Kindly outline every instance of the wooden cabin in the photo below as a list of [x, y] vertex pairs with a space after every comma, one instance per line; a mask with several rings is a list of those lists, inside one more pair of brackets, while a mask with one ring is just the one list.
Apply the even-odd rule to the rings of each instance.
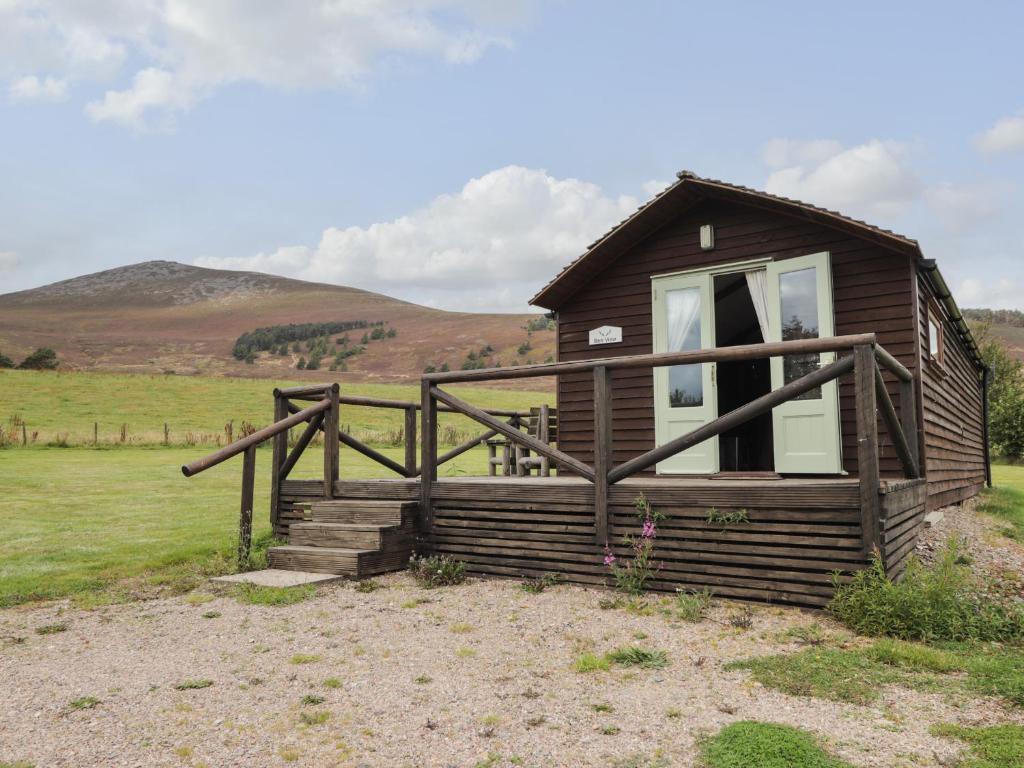
[[[918, 379], [916, 443], [924, 464], [929, 508], [938, 508], [974, 497], [986, 480], [987, 462], [984, 411], [985, 368], [971, 334], [934, 262], [925, 259], [916, 241], [814, 206], [682, 172], [677, 182], [600, 239], [541, 290], [530, 302], [555, 313], [558, 330], [558, 361], [565, 361], [864, 333], [869, 333]], [[776, 473], [785, 476], [858, 476], [853, 379], [848, 377], [659, 464], [657, 474]], [[623, 461], [782, 385], [819, 361], [819, 355], [671, 368], [621, 370], [614, 373], [615, 462]], [[586, 462], [593, 459], [592, 385], [585, 373], [558, 377], [559, 449]], [[886, 438], [879, 449], [881, 478], [903, 476], [891, 441]], [[895, 397], [894, 380], [886, 377]]]
[[[244, 451], [241, 540], [247, 542], [256, 444], [273, 439], [271, 516], [274, 532], [290, 542], [269, 552], [270, 566], [360, 577], [401, 567], [413, 549], [464, 560], [470, 573], [528, 578], [553, 573], [570, 582], [608, 584], [605, 550], [629, 558], [626, 536], [640, 532], [634, 503], [642, 494], [664, 518], [657, 527], [655, 589], [709, 589], [718, 595], [812, 606], [827, 604], [835, 584], [878, 557], [890, 575], [899, 578], [913, 551], [927, 510], [965, 501], [987, 481], [986, 368], [941, 275], [913, 240], [820, 208], [683, 172], [678, 181], [605, 235], [543, 288], [532, 300], [557, 318], [558, 358], [554, 363], [423, 375], [419, 403], [348, 396], [335, 384], [275, 390], [274, 424], [183, 469], [188, 476]], [[541, 403], [536, 414], [482, 410], [444, 388], [448, 385], [538, 377], [557, 380], [554, 408]], [[361, 406], [404, 410], [404, 456], [388, 456], [342, 430], [341, 411]], [[495, 465], [510, 466], [508, 452], [481, 477], [448, 476], [439, 466], [494, 439], [513, 444], [519, 472], [494, 474]], [[442, 453], [438, 447], [437, 414], [457, 412], [482, 425], [481, 435]], [[291, 480], [290, 471], [317, 431], [324, 433], [324, 472], [321, 480]], [[394, 479], [345, 478], [342, 445], [390, 469]], [[291, 449], [288, 431], [304, 427]]]

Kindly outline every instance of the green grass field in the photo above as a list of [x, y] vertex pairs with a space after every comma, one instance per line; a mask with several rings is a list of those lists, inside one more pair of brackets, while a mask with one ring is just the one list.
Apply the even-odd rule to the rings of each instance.
[[[172, 425], [172, 437], [188, 431], [223, 434], [223, 423], [230, 419], [267, 423], [273, 381], [191, 377], [111, 375], [86, 373], [62, 374], [7, 371], [0, 373], [0, 425], [16, 413], [41, 435], [31, 446], [0, 449], [0, 606], [67, 596], [88, 602], [188, 589], [210, 574], [231, 571], [236, 538], [241, 461], [237, 458], [188, 480], [180, 474], [180, 465], [208, 453], [211, 445], [159, 447], [164, 419]], [[1024, 466], [994, 466], [995, 490], [986, 495], [985, 508], [1009, 522], [1008, 535], [1024, 537]], [[475, 388], [452, 388], [462, 396], [487, 408], [524, 408], [553, 398], [543, 393]], [[355, 431], [382, 433], [399, 428], [400, 412], [351, 407], [342, 419]], [[255, 536], [266, 535], [268, 528], [269, 448], [258, 450]], [[389, 471], [342, 447], [342, 478], [388, 477]], [[99, 447], [46, 447], [50, 435], [63, 431], [81, 438], [78, 444], [90, 442], [92, 421], [108, 424]], [[415, 400], [415, 387], [363, 384], [344, 387], [349, 393]], [[445, 474], [485, 474], [484, 452], [475, 449], [441, 468]], [[320, 449], [309, 449], [292, 476], [318, 477], [322, 470]], [[123, 447], [115, 437], [120, 423], [129, 423], [130, 442]], [[400, 462], [402, 449], [383, 445], [380, 450]], [[476, 431], [468, 420], [458, 427]]]
[[[0, 531], [0, 606], [72, 595], [85, 602], [126, 599], [136, 595], [155, 594], [162, 588], [177, 592], [191, 588], [208, 575], [233, 571], [240, 492], [241, 461], [238, 457], [187, 480], [179, 466], [202, 455], [201, 449], [158, 448], [80, 449], [38, 448], [0, 450]], [[269, 448], [257, 451], [256, 502], [254, 513], [254, 539], [269, 532]], [[342, 477], [389, 477], [390, 471], [342, 447]], [[476, 449], [441, 467], [442, 475], [486, 473], [485, 453]], [[303, 456], [292, 477], [318, 477], [322, 470], [322, 451], [311, 448]], [[383, 449], [386, 454], [401, 462], [400, 449]]]
[[[236, 438], [243, 420], [262, 426], [270, 422], [273, 386], [288, 383], [225, 378], [5, 371], [0, 372], [0, 425], [8, 429], [23, 419], [30, 438], [27, 448], [20, 445], [20, 428], [15, 428], [15, 444], [0, 451], [0, 606], [71, 595], [87, 600], [119, 599], [137, 594], [187, 589], [209, 574], [231, 571], [236, 538], [241, 464], [238, 458], [188, 480], [181, 475], [180, 466], [209, 452], [215, 443], [225, 441], [224, 423], [234, 419]], [[343, 406], [342, 425], [401, 462], [403, 449], [390, 445], [401, 426], [402, 411]], [[546, 393], [475, 388], [452, 389], [483, 408], [522, 409], [554, 399]], [[269, 443], [258, 454], [254, 535], [268, 533]], [[403, 400], [418, 399], [418, 387], [380, 384], [345, 384], [344, 392]], [[389, 477], [388, 470], [342, 447], [342, 478]], [[485, 474], [485, 454], [476, 449], [441, 467], [444, 474]], [[312, 446], [291, 476], [319, 477], [322, 469], [321, 449]], [[484, 429], [461, 417], [442, 415], [442, 423], [468, 436]], [[100, 424], [100, 446], [91, 448], [93, 421]], [[171, 446], [162, 447], [164, 421], [171, 426]], [[205, 436], [193, 445], [184, 445], [187, 433]], [[49, 445], [65, 434], [69, 449]], [[120, 443], [120, 424], [128, 424], [128, 440]]]
[[[126, 424], [126, 444], [155, 445], [163, 442], [163, 424], [168, 423], [171, 445], [185, 445], [193, 442], [207, 446], [224, 439], [226, 423], [233, 422], [236, 437], [242, 421], [263, 427], [272, 420], [274, 386], [290, 386], [297, 382], [230, 378], [0, 370], [0, 429], [13, 430], [15, 442], [21, 443], [20, 421], [24, 421], [30, 441], [42, 446], [62, 439], [72, 446], [92, 444], [94, 423], [98, 425], [100, 444], [121, 445], [121, 427]], [[401, 428], [403, 413], [397, 410], [347, 406], [342, 409], [341, 423], [357, 437], [378, 445], [391, 433]], [[524, 410], [545, 402], [554, 404], [554, 393], [457, 386], [448, 388], [452, 393], [484, 408]], [[342, 392], [348, 394], [418, 402], [420, 395], [418, 385], [342, 383]], [[458, 415], [440, 414], [440, 426], [451, 425], [462, 431], [474, 429], [473, 422]], [[331, 381], [336, 375], [325, 371], [323, 381]]]

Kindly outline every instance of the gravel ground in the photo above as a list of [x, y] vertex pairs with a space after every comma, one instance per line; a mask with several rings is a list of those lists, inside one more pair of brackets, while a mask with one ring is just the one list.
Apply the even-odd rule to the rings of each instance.
[[[0, 762], [21, 760], [37, 766], [478, 766], [556, 766], [693, 765], [696, 739], [740, 719], [760, 719], [800, 726], [821, 735], [839, 755], [860, 766], [949, 765], [958, 745], [929, 736], [927, 726], [938, 721], [976, 724], [1017, 719], [993, 702], [890, 689], [878, 704], [864, 707], [782, 695], [752, 684], [746, 672], [722, 670], [727, 661], [798, 647], [777, 638], [787, 627], [829, 622], [821, 614], [771, 607], [755, 607], [751, 629], [733, 629], [727, 619], [743, 607], [721, 601], [700, 624], [674, 623], [661, 616], [600, 609], [609, 592], [563, 585], [532, 596], [510, 581], [473, 581], [458, 587], [422, 591], [403, 573], [381, 579], [384, 589], [360, 594], [349, 583], [323, 587], [312, 600], [284, 607], [242, 605], [228, 594], [198, 604], [197, 595], [78, 611], [65, 604], [0, 611]], [[667, 651], [671, 664], [667, 669], [576, 673], [571, 662], [582, 649], [603, 652], [629, 643]], [[101, 700], [91, 709], [74, 709], [69, 702], [85, 695]], [[185, 680], [212, 680], [203, 689], [175, 690]], [[66, 621], [67, 631], [40, 635], [38, 627]], [[323, 696], [322, 704], [303, 705], [305, 695]], [[593, 704], [610, 704], [611, 712], [594, 712]]]
[[943, 519], [937, 525], [923, 530], [917, 548], [918, 555], [926, 562], [933, 560], [937, 551], [941, 550], [950, 536], [960, 541], [972, 560], [972, 567], [998, 584], [1001, 591], [1024, 597], [1024, 546], [1000, 533], [1008, 527], [1006, 523], [994, 517], [977, 511], [977, 498], [965, 502], [962, 506], [951, 506], [943, 509]]

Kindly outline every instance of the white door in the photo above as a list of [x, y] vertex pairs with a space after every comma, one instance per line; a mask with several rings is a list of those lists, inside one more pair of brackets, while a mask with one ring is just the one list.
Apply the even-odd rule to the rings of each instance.
[[[767, 299], [770, 342], [835, 336], [830, 261], [828, 252], [771, 262], [767, 267]], [[783, 473], [832, 474], [841, 472], [841, 454], [837, 381], [832, 381], [773, 409], [774, 460], [776, 472]], [[771, 358], [771, 384], [773, 390], [835, 360], [834, 353], [825, 353]]]
[[[660, 278], [653, 280], [654, 352], [686, 351], [714, 347], [713, 297], [711, 275], [705, 273]], [[717, 399], [715, 393], [715, 365], [708, 363], [654, 368], [656, 443], [660, 445], [685, 434], [715, 419], [717, 415]], [[715, 437], [657, 464], [658, 473], [713, 473], [718, 471], [718, 438]]]

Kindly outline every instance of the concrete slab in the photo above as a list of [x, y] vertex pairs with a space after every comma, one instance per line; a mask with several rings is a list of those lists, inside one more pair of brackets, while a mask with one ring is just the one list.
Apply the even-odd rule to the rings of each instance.
[[940, 510], [934, 510], [925, 515], [924, 522], [926, 527], [930, 528], [936, 526], [944, 520], [944, 513]]
[[274, 569], [262, 570], [215, 577], [210, 580], [216, 583], [246, 583], [270, 587], [290, 587], [311, 584], [323, 584], [343, 580], [347, 577], [341, 575]]

